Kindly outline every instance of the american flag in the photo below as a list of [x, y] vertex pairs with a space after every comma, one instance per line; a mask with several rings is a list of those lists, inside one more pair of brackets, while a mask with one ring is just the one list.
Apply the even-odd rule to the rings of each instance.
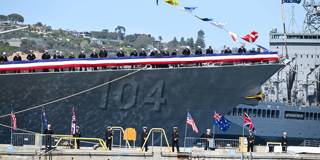
[[243, 125], [249, 127], [249, 130], [253, 132], [255, 132], [255, 128], [253, 122], [250, 117], [245, 111], [244, 114], [244, 118]]
[[14, 113], [12, 111], [11, 113], [11, 117], [12, 129], [16, 130], [17, 128], [16, 121], [16, 117]]
[[71, 129], [71, 134], [75, 134], [76, 130], [76, 114], [73, 106], [72, 110], [72, 114]]
[[194, 132], [198, 133], [199, 131], [195, 123], [195, 122], [192, 117], [190, 113], [188, 111], [187, 116], [187, 118], [186, 123], [190, 125], [192, 128]]

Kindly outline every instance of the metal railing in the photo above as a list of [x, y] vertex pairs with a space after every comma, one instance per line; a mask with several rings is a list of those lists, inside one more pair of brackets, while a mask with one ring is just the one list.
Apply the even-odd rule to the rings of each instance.
[[302, 146], [315, 147], [320, 147], [320, 141], [318, 140], [304, 140], [302, 144], [301, 143]]
[[12, 133], [12, 145], [16, 146], [33, 145], [40, 148], [44, 145], [45, 145], [47, 140], [48, 136], [51, 136], [51, 142], [52, 146], [56, 145], [56, 144], [61, 137], [73, 137], [70, 135], [51, 135], [41, 134], [23, 133]]
[[185, 142], [185, 147], [189, 148], [196, 147], [205, 147], [205, 145], [208, 145], [208, 148], [215, 148], [213, 149], [222, 148], [238, 148], [239, 146], [239, 140], [237, 139], [222, 139], [206, 138], [202, 138], [186, 137]]
[[12, 133], [12, 145], [16, 146], [31, 145], [36, 145], [35, 140], [35, 136], [36, 138], [35, 134], [27, 133]]

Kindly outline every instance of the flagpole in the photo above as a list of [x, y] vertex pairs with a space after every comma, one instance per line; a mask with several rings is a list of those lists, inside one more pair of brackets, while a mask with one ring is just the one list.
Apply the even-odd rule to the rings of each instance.
[[284, 5], [283, 0], [281, 0], [281, 11], [282, 21], [283, 25], [284, 37], [285, 50], [286, 58], [288, 58], [288, 54], [287, 39], [287, 35], [286, 31], [285, 18], [284, 9]]
[[[13, 133], [12, 135], [13, 131], [12, 126], [13, 125], [12, 121], [12, 117], [10, 117], [11, 119], [11, 143], [10, 143], [12, 146], [13, 142], [12, 144], [13, 138]], [[11, 114], [11, 116], [12, 116], [12, 115]]]
[[10, 142], [11, 140], [10, 144], [13, 145], [13, 141], [12, 143], [13, 139], [13, 125], [12, 120], [13, 108], [11, 103], [11, 109], [12, 107], [10, 119], [11, 119], [11, 137], [10, 137], [11, 139]]
[[187, 127], [188, 127], [186, 122], [185, 129], [184, 142], [184, 149], [185, 151], [186, 143], [187, 131]]

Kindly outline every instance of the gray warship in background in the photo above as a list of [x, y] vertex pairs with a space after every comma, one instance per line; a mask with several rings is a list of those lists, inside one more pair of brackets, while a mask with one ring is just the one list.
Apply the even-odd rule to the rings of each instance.
[[[265, 100], [254, 107], [246, 105], [240, 105], [230, 110], [226, 116], [232, 123], [230, 129], [226, 133], [222, 133], [216, 130], [217, 136], [228, 137], [238, 137], [242, 135], [243, 112], [249, 113], [255, 125], [256, 131], [256, 135], [261, 143], [265, 143], [268, 141], [280, 141], [283, 132], [287, 132], [289, 139], [289, 145], [299, 145], [320, 146], [320, 66], [320, 9], [320, 3], [312, 0], [305, 0], [303, 6], [307, 12], [304, 27], [303, 33], [294, 33], [294, 30], [289, 33], [280, 33], [274, 28], [270, 33], [270, 47], [272, 51], [276, 51], [281, 55], [286, 56], [286, 48], [289, 59], [289, 64], [282, 70], [276, 74], [264, 84], [263, 89], [266, 96]], [[291, 22], [295, 22], [294, 17], [294, 11], [291, 20]], [[292, 23], [290, 28], [293, 29], [295, 24]], [[246, 130], [245, 135], [249, 134]]]
[[[52, 124], [56, 134], [70, 134], [72, 107], [76, 107], [77, 123], [81, 128], [82, 137], [103, 137], [106, 125], [110, 125], [136, 128], [139, 133], [142, 126], [166, 128], [167, 132], [171, 132], [172, 127], [176, 126], [184, 129], [187, 111], [191, 113], [201, 132], [212, 124], [212, 114], [216, 111], [225, 113], [239, 104], [247, 104], [256, 105], [258, 101], [245, 99], [248, 96], [255, 95], [261, 90], [261, 86], [275, 73], [285, 65], [279, 63], [265, 63], [243, 64], [238, 64], [165, 68], [148, 68], [104, 86], [76, 96], [54, 103], [45, 106], [48, 120]], [[59, 99], [113, 80], [136, 71], [136, 69], [113, 69], [109, 70], [74, 72], [14, 73], [0, 74], [1, 94], [0, 99], [1, 115], [7, 114], [12, 111], [18, 111]], [[41, 128], [41, 118], [42, 108], [16, 114], [18, 128], [39, 132]], [[10, 129], [0, 128], [0, 143], [10, 143]], [[10, 124], [10, 117], [0, 118], [0, 123]]]

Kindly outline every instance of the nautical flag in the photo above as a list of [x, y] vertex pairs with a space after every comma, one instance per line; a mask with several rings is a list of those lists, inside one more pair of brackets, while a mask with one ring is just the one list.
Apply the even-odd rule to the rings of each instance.
[[232, 32], [228, 32], [228, 33], [231, 37], [233, 41], [233, 42], [237, 42], [238, 37], [237, 34], [236, 34]]
[[282, 0], [282, 3], [295, 3], [300, 4], [301, 0]]
[[72, 114], [71, 129], [71, 134], [75, 134], [76, 132], [76, 114], [73, 106], [72, 110]]
[[224, 27], [226, 24], [227, 23], [217, 22], [212, 22], [209, 24], [211, 24], [216, 27], [222, 29], [224, 29]]
[[44, 107], [42, 110], [41, 120], [42, 118], [42, 132], [45, 133], [43, 132], [49, 128], [47, 128], [48, 126], [48, 121], [46, 115]]
[[247, 35], [242, 37], [242, 39], [248, 42], [253, 43], [258, 39], [259, 35], [259, 33], [255, 31], [250, 32], [252, 33], [247, 34]]
[[15, 114], [14, 114], [12, 110], [11, 115], [11, 122], [12, 126], [11, 126], [13, 130], [16, 130], [17, 129], [16, 118]]
[[191, 13], [198, 7], [183, 7], [183, 10], [189, 13]]
[[215, 124], [220, 127], [219, 128], [219, 129], [224, 132], [225, 132], [229, 129], [230, 125], [230, 121], [225, 118], [224, 116], [219, 113], [215, 112], [213, 116]]
[[178, 6], [179, 5], [179, 1], [177, 0], [165, 0], [165, 2], [173, 6]]
[[203, 21], [208, 22], [213, 21], [213, 19], [211, 18], [203, 18], [196, 16], [197, 18]]
[[189, 112], [187, 114], [187, 118], [186, 123], [190, 125], [192, 128], [194, 132], [198, 133], [199, 132], [194, 120]]
[[245, 112], [244, 111], [244, 116], [243, 125], [249, 127], [249, 131], [255, 132], [255, 128], [253, 123], [251, 119], [247, 113]]

